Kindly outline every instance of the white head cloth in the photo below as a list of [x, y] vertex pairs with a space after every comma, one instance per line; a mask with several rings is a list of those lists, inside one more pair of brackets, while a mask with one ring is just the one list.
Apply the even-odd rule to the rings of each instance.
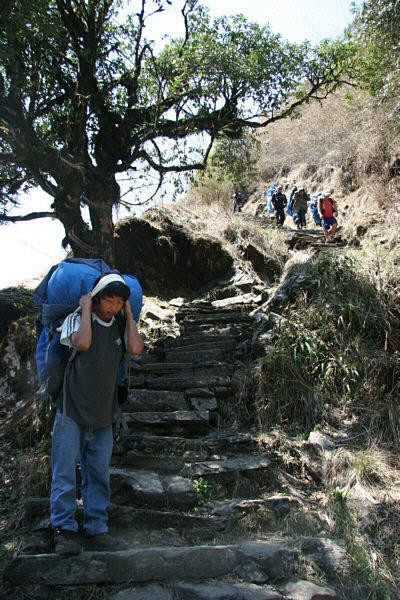
[[90, 293], [92, 298], [101, 291], [109, 284], [114, 282], [118, 282], [123, 283], [125, 286], [126, 284], [123, 278], [123, 277], [118, 274], [114, 273], [110, 273], [101, 278], [100, 280], [93, 289]]

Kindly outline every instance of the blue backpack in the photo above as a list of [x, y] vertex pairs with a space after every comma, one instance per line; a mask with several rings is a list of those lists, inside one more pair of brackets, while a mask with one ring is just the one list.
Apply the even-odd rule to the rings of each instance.
[[[39, 310], [37, 321], [37, 335], [36, 360], [40, 386], [39, 392], [55, 402], [62, 389], [66, 371], [79, 351], [60, 344], [61, 333], [57, 330], [62, 324], [66, 316], [78, 308], [80, 297], [92, 290], [95, 280], [101, 275], [111, 272], [119, 272], [109, 268], [107, 264], [100, 259], [87, 259], [74, 258], [67, 259], [52, 267], [43, 280], [36, 289], [33, 296], [35, 304]], [[129, 300], [135, 321], [139, 318], [142, 302], [142, 289], [137, 279], [130, 275], [122, 275], [131, 292]], [[125, 319], [122, 315], [117, 315], [116, 319], [122, 340], [124, 339]], [[125, 371], [122, 360], [119, 375], [120, 382], [124, 379]]]

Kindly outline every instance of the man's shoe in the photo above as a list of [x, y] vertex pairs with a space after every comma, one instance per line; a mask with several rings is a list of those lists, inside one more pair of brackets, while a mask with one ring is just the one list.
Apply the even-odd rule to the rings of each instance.
[[78, 540], [77, 533], [72, 531], [56, 528], [54, 531], [54, 539], [55, 553], [61, 556], [65, 557], [74, 556], [80, 554], [81, 550], [81, 546]]
[[84, 546], [85, 550], [92, 551], [113, 551], [124, 550], [128, 549], [128, 544], [122, 540], [119, 539], [112, 536], [108, 533], [102, 533], [100, 534], [92, 535], [86, 534], [84, 540]]

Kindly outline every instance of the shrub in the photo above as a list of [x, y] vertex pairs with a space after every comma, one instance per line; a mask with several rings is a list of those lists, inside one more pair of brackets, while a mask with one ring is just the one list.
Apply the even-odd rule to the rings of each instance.
[[335, 406], [349, 405], [372, 436], [383, 436], [392, 442], [399, 440], [399, 415], [397, 399], [400, 368], [396, 355], [387, 348], [387, 332], [397, 339], [400, 333], [399, 326], [362, 265], [358, 265], [351, 254], [326, 253], [309, 259], [306, 267], [313, 284], [309, 290], [299, 292], [290, 305], [283, 312], [288, 318], [281, 327], [273, 344], [259, 362], [259, 386], [257, 402], [257, 418], [263, 427], [281, 423], [295, 432], [312, 429], [317, 423], [334, 420]]

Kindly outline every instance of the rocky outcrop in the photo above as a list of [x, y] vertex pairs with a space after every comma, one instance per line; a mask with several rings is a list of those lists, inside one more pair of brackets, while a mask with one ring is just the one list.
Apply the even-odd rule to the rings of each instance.
[[32, 296], [32, 292], [21, 287], [13, 287], [0, 290], [0, 344], [5, 336], [11, 323], [20, 318], [34, 313], [34, 308]]
[[220, 242], [212, 238], [194, 234], [188, 227], [174, 223], [169, 216], [159, 211], [151, 211], [143, 218], [132, 218], [122, 221], [116, 228], [116, 265], [123, 272], [132, 272], [138, 277], [145, 293], [166, 296], [176, 296], [180, 294], [191, 293], [207, 286], [215, 279], [230, 274], [233, 266], [233, 259]]
[[31, 292], [22, 288], [8, 288], [0, 291], [0, 394], [2, 398], [6, 398], [13, 403], [21, 397], [27, 394], [31, 394], [36, 388], [36, 370], [34, 360], [34, 350], [36, 341], [35, 326], [35, 312]]

